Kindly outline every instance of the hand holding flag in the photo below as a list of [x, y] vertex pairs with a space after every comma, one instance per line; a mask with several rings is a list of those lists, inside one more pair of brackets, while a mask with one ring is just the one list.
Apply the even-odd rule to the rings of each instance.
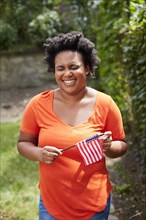
[[64, 149], [61, 151], [63, 152], [71, 148], [76, 146], [80, 153], [83, 158], [83, 159], [85, 163], [85, 165], [89, 165], [96, 162], [100, 161], [104, 156], [100, 141], [99, 142], [98, 137], [104, 135], [102, 134], [97, 134], [95, 135], [94, 135], [77, 143], [74, 145]]

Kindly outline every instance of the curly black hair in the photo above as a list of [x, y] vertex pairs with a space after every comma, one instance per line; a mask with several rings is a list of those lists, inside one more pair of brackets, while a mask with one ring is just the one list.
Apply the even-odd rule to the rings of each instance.
[[82, 32], [74, 31], [64, 34], [58, 34], [57, 36], [50, 38], [47, 39], [45, 44], [43, 45], [45, 49], [46, 57], [44, 57], [44, 61], [48, 64], [48, 70], [50, 69], [54, 71], [55, 69], [55, 61], [54, 63], [55, 57], [59, 52], [68, 50], [80, 52], [83, 58], [84, 66], [89, 65], [90, 71], [90, 75], [93, 76], [95, 75], [95, 71], [99, 64], [100, 60], [98, 56], [97, 55], [97, 50], [95, 49], [95, 45], [89, 39], [85, 38]]

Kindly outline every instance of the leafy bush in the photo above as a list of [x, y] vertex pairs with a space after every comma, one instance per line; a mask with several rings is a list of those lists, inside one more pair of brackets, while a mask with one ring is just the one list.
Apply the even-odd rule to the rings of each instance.
[[124, 73], [123, 60], [123, 53], [121, 45], [122, 40], [124, 37], [124, 33], [127, 29], [128, 25], [128, 18], [125, 3], [125, 1], [121, 1], [117, 0], [113, 1], [108, 1], [104, 0], [101, 1], [99, 13], [100, 23], [98, 27], [97, 40], [97, 48], [99, 51], [99, 57], [101, 58], [100, 71], [100, 89], [106, 93], [112, 96], [115, 101], [122, 112], [125, 128], [127, 123], [127, 119], [130, 118], [130, 114], [129, 107], [130, 98], [128, 92], [128, 88], [127, 79]]
[[133, 122], [134, 126], [133, 131], [134, 140], [137, 141], [138, 146], [142, 156], [144, 158], [143, 154], [145, 153], [146, 135], [145, 131], [146, 121], [146, 98], [145, 100], [146, 94], [146, 34], [146, 10], [144, 7], [144, 9], [140, 11], [136, 19], [131, 21], [130, 25], [130, 29], [125, 38], [123, 42], [124, 59], [125, 67], [125, 73], [127, 77], [130, 90], [129, 92], [130, 92], [132, 103], [132, 108], [134, 121]]
[[57, 12], [55, 11], [49, 11], [51, 10], [47, 11], [39, 15], [33, 20], [29, 23], [29, 27], [28, 31], [31, 35], [32, 40], [33, 42], [31, 43], [36, 43], [37, 45], [41, 45], [48, 36], [51, 36], [56, 34], [58, 29], [60, 25], [60, 18]]
[[0, 21], [0, 37], [1, 35], [0, 40], [0, 49], [3, 49], [1, 50], [5, 49], [12, 48], [10, 47], [14, 44], [13, 43], [17, 41], [17, 33], [16, 29], [9, 24], [4, 22], [1, 19]]

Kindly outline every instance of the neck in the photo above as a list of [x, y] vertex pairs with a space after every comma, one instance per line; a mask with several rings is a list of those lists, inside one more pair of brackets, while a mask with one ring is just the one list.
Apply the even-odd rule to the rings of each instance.
[[87, 93], [87, 88], [86, 87], [80, 91], [76, 94], [71, 95], [66, 93], [63, 91], [59, 89], [58, 88], [58, 93], [60, 97], [64, 102], [73, 103], [74, 103], [81, 100]]

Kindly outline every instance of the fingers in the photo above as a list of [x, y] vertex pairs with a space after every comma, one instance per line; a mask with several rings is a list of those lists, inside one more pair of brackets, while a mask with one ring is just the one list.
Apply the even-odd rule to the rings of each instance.
[[62, 154], [60, 149], [57, 148], [53, 146], [46, 146], [42, 149], [44, 149], [51, 153], [55, 153], [59, 155], [60, 154]]
[[110, 149], [111, 148], [112, 140], [112, 132], [111, 131], [108, 131], [104, 132], [104, 135], [100, 137], [100, 139], [102, 146], [104, 152]]
[[42, 148], [41, 155], [41, 162], [43, 162], [47, 164], [52, 164], [57, 157], [61, 154], [63, 154], [60, 152], [62, 151], [57, 148], [52, 146], [44, 146], [46, 147]]

